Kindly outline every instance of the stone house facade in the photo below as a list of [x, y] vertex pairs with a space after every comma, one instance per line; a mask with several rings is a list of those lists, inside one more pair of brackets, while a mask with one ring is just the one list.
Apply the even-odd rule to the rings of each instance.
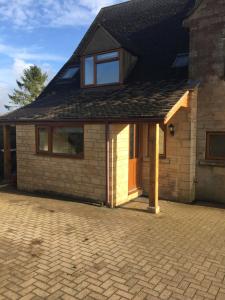
[[[206, 138], [207, 132], [225, 132], [225, 1], [215, 0], [207, 0], [199, 3], [197, 8], [190, 17], [186, 20], [185, 25], [190, 29], [190, 78], [199, 80], [201, 82], [198, 93], [197, 135], [196, 190], [196, 199], [225, 202], [225, 168], [224, 159], [211, 161], [206, 159]], [[225, 148], [225, 138], [221, 147]]]
[[0, 121], [4, 127], [5, 161], [5, 178], [10, 177], [9, 167], [10, 163], [8, 132], [8, 126], [16, 126], [17, 138], [17, 186], [21, 190], [62, 194], [76, 198], [98, 201], [113, 208], [141, 195], [148, 195], [150, 211], [155, 213], [159, 212], [158, 198], [188, 203], [198, 200], [225, 202], [225, 16], [225, 1], [202, 0], [163, 1], [163, 5], [154, 0], [131, 1], [105, 8], [101, 11], [74, 53], [45, 90], [34, 103], [0, 118]]

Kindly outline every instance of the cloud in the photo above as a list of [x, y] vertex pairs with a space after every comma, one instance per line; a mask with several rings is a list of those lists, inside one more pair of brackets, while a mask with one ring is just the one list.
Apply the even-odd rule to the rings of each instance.
[[0, 25], [2, 21], [7, 21], [15, 27], [18, 28], [24, 28], [31, 30], [34, 28], [47, 27], [55, 27], [76, 26], [85, 25], [89, 24], [101, 7], [102, 7], [126, 1], [124, 0], [44, 0], [0, 0]]
[[14, 47], [4, 43], [1, 43], [1, 40], [0, 42], [0, 54], [2, 54], [12, 58], [17, 58], [23, 60], [27, 60], [46, 61], [63, 61], [65, 58], [61, 56], [42, 52], [42, 49], [38, 48], [34, 48], [30, 47], [29, 49], [26, 48]]

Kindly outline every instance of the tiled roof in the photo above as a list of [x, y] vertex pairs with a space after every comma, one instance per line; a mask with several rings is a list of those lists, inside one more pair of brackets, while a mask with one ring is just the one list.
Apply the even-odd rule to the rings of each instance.
[[[18, 110], [0, 118], [0, 121], [6, 118], [10, 120], [23, 119], [62, 119], [67, 118], [76, 119], [89, 118], [93, 119], [110, 117], [115, 118], [139, 116], [140, 117], [161, 117], [174, 104], [185, 89], [188, 76], [187, 68], [177, 71], [172, 66], [177, 54], [189, 52], [189, 37], [188, 32], [182, 25], [184, 19], [194, 6], [195, 0], [132, 0], [127, 2], [102, 9], [72, 56], [36, 101], [27, 107]], [[138, 57], [138, 62], [126, 80], [124, 86], [97, 88], [80, 90], [80, 73], [72, 80], [60, 81], [60, 74], [69, 66], [80, 62], [80, 55], [86, 44], [96, 28], [100, 23], [124, 48]]]
[[122, 118], [126, 119], [133, 118], [163, 119], [170, 110], [182, 96], [185, 92], [191, 88], [185, 79], [184, 81], [163, 81], [139, 83], [115, 87], [100, 87], [102, 88], [68, 90], [65, 96], [64, 90], [60, 91], [56, 94], [48, 95], [27, 106], [5, 116], [2, 120], [26, 121], [31, 120], [37, 121], [40, 120], [44, 121], [53, 120], [99, 120], [113, 120]]

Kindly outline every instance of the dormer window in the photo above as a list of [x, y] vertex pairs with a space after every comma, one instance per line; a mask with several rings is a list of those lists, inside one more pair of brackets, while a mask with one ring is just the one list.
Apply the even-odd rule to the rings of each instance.
[[111, 51], [113, 52], [108, 52], [104, 53], [96, 54], [89, 56], [84, 57], [83, 62], [83, 81], [82, 85], [85, 86], [93, 86], [113, 84], [119, 83], [121, 82], [120, 75], [120, 52], [118, 51]]

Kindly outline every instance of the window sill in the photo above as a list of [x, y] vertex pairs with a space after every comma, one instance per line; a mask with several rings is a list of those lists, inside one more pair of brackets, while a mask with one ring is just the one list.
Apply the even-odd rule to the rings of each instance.
[[88, 85], [82, 84], [81, 87], [83, 89], [93, 89], [101, 87], [113, 87], [122, 86], [123, 84], [122, 80], [121, 82], [112, 83], [102, 84], [92, 84]]
[[84, 159], [84, 155], [78, 155], [80, 156], [65, 154], [61, 154], [45, 153], [41, 153], [40, 152], [36, 153], [37, 156], [48, 157], [61, 158], [76, 159], [82, 160]]
[[225, 159], [224, 161], [220, 160], [222, 161], [216, 160], [200, 160], [199, 163], [200, 166], [208, 166], [217, 167], [221, 167], [225, 168]]

